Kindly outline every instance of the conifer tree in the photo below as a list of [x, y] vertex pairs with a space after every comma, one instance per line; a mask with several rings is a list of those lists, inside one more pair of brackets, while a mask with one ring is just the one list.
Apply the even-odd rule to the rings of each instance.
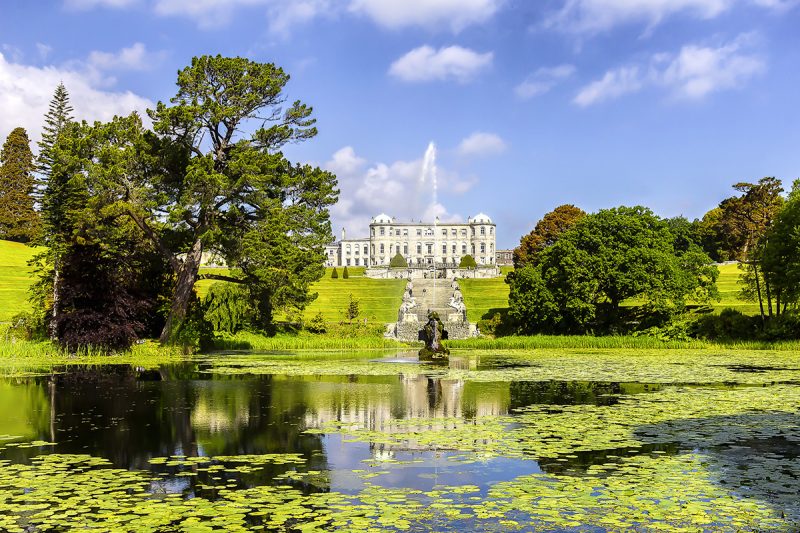
[[34, 184], [34, 158], [30, 148], [30, 141], [24, 128], [18, 127], [11, 131], [0, 153], [0, 239], [11, 240], [21, 242], [29, 242], [35, 239], [39, 228], [39, 218], [34, 208], [33, 196]]
[[40, 188], [46, 187], [54, 162], [55, 155], [53, 151], [57, 139], [68, 123], [73, 121], [72, 113], [73, 109], [69, 101], [69, 95], [63, 83], [59, 83], [51, 100], [48, 111], [45, 115], [41, 141], [38, 144], [40, 150], [38, 160], [38, 170], [40, 174]]
[[72, 113], [73, 109], [69, 101], [69, 95], [63, 83], [59, 83], [45, 115], [41, 141], [38, 143], [39, 153], [37, 162], [38, 182], [34, 193], [43, 213], [44, 225], [42, 235], [44, 244], [48, 246], [47, 261], [53, 267], [52, 284], [52, 315], [49, 329], [52, 337], [56, 337], [56, 323], [59, 311], [59, 268], [61, 249], [58, 245], [63, 239], [59, 221], [63, 221], [65, 208], [61, 199], [61, 187], [53, 183], [53, 168], [58, 165], [56, 154], [56, 147], [59, 137], [73, 121]]

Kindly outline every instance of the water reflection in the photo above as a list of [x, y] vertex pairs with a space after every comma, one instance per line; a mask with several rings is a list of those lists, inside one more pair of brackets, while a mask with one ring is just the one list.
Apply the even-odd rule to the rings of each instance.
[[[332, 424], [345, 424], [376, 431], [410, 432], [391, 423], [399, 419], [424, 421], [425, 429], [448, 430], [475, 418], [505, 415], [517, 408], [539, 403], [552, 404], [590, 403], [611, 405], [619, 395], [655, 390], [656, 385], [572, 382], [480, 382], [443, 378], [440, 372], [378, 376], [218, 375], [204, 372], [202, 363], [185, 363], [148, 370], [123, 365], [64, 369], [62, 373], [32, 378], [0, 381], [0, 436], [18, 442], [40, 440], [56, 443], [52, 447], [7, 447], [0, 451], [0, 458], [23, 462], [40, 453], [88, 454], [109, 459], [115, 466], [130, 469], [149, 469], [167, 476], [154, 490], [198, 493], [197, 487], [226, 485], [249, 486], [266, 483], [290, 470], [331, 470], [354, 469], [362, 462], [413, 457], [423, 462], [413, 466], [414, 476], [433, 474], [447, 478], [453, 472], [446, 453], [431, 454], [429, 446], [415, 444], [412, 439], [401, 446], [345, 442], [338, 437], [305, 433], [309, 429], [323, 429]], [[270, 465], [255, 473], [218, 476], [217, 483], [201, 471], [189, 479], [177, 476], [186, 469], [150, 464], [153, 457], [258, 455], [276, 453], [300, 454], [305, 460], [305, 465]], [[487, 464], [467, 478], [489, 483], [498, 469]], [[451, 358], [450, 366], [474, 370], [481, 362], [474, 358]], [[519, 475], [519, 470], [538, 471], [538, 464], [532, 462], [509, 469], [508, 476]], [[385, 479], [404, 483], [408, 475], [395, 472]], [[332, 476], [339, 490], [348, 486], [338, 474]], [[314, 490], [329, 490], [327, 481], [317, 484]]]

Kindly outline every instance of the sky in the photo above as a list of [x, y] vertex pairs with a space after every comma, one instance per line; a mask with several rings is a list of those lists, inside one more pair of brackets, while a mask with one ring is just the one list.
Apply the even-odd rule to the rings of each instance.
[[[461, 221], [482, 211], [497, 223], [497, 248], [513, 248], [547, 211], [568, 202], [590, 212], [620, 205], [646, 205], [661, 216], [698, 218], [732, 193], [733, 183], [775, 175], [787, 185], [800, 176], [800, 0], [40, 0], [32, 1], [0, 0], [0, 138], [21, 125], [38, 141], [44, 114], [58, 82], [66, 84], [77, 118], [93, 121], [144, 110], [175, 95], [177, 72], [198, 55], [219, 54], [275, 63], [292, 76], [284, 91], [288, 101], [300, 100], [314, 108], [319, 135], [283, 150], [289, 160], [319, 165], [337, 174], [341, 199], [330, 211], [335, 235], [346, 227], [348, 237], [366, 236], [370, 219], [382, 211], [401, 220]], [[422, 176], [424, 153], [435, 142], [437, 195], [434, 203], [432, 175]]]

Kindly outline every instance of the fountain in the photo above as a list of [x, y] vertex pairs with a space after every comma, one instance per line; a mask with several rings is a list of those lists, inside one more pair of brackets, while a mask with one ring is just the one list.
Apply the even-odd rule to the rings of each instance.
[[428, 321], [422, 331], [424, 339], [425, 345], [419, 352], [419, 360], [427, 360], [448, 359], [449, 351], [442, 343], [444, 335], [444, 327], [438, 313], [434, 311], [428, 311]]

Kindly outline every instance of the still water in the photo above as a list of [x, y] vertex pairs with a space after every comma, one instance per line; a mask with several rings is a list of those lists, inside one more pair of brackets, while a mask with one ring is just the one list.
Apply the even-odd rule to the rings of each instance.
[[[780, 422], [792, 430], [764, 435], [764, 427], [778, 420], [721, 420], [697, 425], [691, 413], [675, 414], [682, 427], [673, 428], [674, 421], [626, 428], [629, 434], [614, 438], [611, 428], [626, 425], [625, 412], [649, 401], [645, 408], [669, 408], [670, 394], [697, 395], [697, 402], [758, 389], [751, 384], [721, 383], [698, 384], [514, 379], [528, 363], [497, 358], [453, 358], [449, 367], [425, 366], [389, 357], [359, 361], [360, 365], [380, 365], [379, 375], [346, 374], [350, 360], [341, 361], [344, 371], [325, 373], [251, 371], [252, 358], [220, 368], [219, 358], [144, 369], [126, 365], [60, 368], [43, 375], [0, 379], [0, 466], [41, 469], [44, 455], [59, 463], [86, 456], [108, 460], [88, 470], [117, 469], [149, 475], [142, 497], [229, 502], [232, 494], [269, 487], [293, 490], [304, 497], [331, 493], [365, 503], [367, 490], [402, 490], [402, 497], [382, 495], [377, 506], [420, 504], [426, 512], [367, 524], [380, 529], [611, 531], [650, 524], [650, 528], [667, 528], [670, 512], [663, 518], [635, 498], [659, 487], [637, 487], [635, 478], [645, 476], [674, 476], [668, 490], [683, 491], [703, 467], [700, 491], [676, 495], [684, 509], [695, 498], [707, 505], [691, 512], [703, 517], [701, 529], [736, 530], [741, 524], [792, 529], [795, 509], [786, 494], [797, 494], [800, 447], [796, 412]], [[26, 522], [8, 495], [16, 488], [34, 495], [38, 489], [15, 487], [15, 481], [0, 479], [1, 515], [13, 516], [27, 530], [58, 531], [81, 525], [80, 518], [51, 513], [50, 520]], [[289, 530], [307, 523], [324, 504], [311, 500], [308, 515], [294, 515], [277, 527], [241, 512], [245, 526]], [[625, 511], [617, 521], [603, 522], [605, 498], [640, 512], [627, 524]], [[112, 527], [92, 515], [99, 530], [147, 530], [127, 520]], [[320, 519], [315, 528], [346, 529], [360, 525], [350, 518], [341, 524]], [[182, 531], [182, 518], [153, 525], [153, 531]], [[572, 504], [558, 502], [559, 494], [584, 494]], [[755, 455], [763, 464], [752, 475], [744, 473]], [[729, 435], [730, 422], [754, 430]], [[726, 469], [739, 471], [725, 486]], [[781, 486], [758, 487], [765, 477]], [[664, 505], [657, 494], [646, 502]], [[563, 506], [587, 509], [564, 512]], [[691, 516], [677, 524], [693, 524]], [[220, 522], [219, 530], [235, 529]], [[286, 356], [278, 368], [286, 371]]]

